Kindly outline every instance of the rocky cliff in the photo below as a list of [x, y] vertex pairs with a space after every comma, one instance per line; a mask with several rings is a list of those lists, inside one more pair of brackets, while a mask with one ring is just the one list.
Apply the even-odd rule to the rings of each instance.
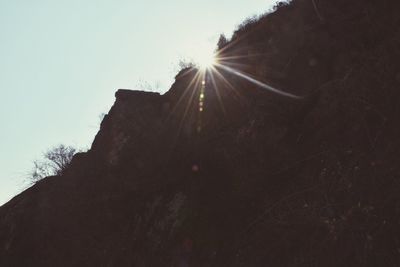
[[[295, 0], [288, 4], [279, 4], [275, 12], [244, 23], [228, 42], [220, 43], [218, 55], [220, 65], [204, 73], [194, 68], [182, 69], [170, 90], [164, 94], [125, 90], [117, 90], [115, 103], [105, 118], [90, 150], [76, 155], [67, 171], [61, 176], [45, 178], [0, 208], [0, 266], [400, 266], [400, 128], [398, 124], [400, 117], [400, 28], [399, 5], [396, 1], [326, 0]], [[268, 86], [299, 97], [295, 98], [272, 92]]]

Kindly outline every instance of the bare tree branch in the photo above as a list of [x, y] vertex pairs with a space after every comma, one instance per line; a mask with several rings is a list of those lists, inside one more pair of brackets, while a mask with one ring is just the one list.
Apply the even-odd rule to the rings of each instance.
[[76, 154], [77, 150], [73, 147], [60, 144], [44, 153], [44, 159], [40, 161], [34, 161], [34, 167], [31, 173], [29, 178], [33, 184], [40, 180], [48, 176], [57, 175], [62, 175], [70, 164], [74, 155]]

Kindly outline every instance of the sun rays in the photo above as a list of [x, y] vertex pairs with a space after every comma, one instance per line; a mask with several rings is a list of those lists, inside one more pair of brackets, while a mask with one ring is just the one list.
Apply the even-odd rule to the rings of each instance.
[[267, 90], [273, 93], [286, 97], [296, 99], [302, 99], [303, 97], [292, 94], [276, 88], [269, 85], [254, 78], [247, 74], [233, 68], [226, 65], [220, 64], [215, 64], [219, 67], [228, 72], [248, 81], [254, 84], [259, 87]]
[[[175, 114], [179, 120], [176, 138], [181, 134], [182, 130], [189, 133], [193, 131], [199, 133], [203, 131], [205, 124], [208, 124], [207, 103], [211, 101], [217, 104], [224, 115], [228, 112], [224, 104], [228, 102], [227, 97], [235, 97], [240, 100], [243, 93], [243, 82], [240, 89], [234, 86], [238, 84], [238, 80], [243, 80], [254, 86], [247, 89], [252, 90], [255, 88], [259, 88], [282, 97], [298, 100], [305, 98], [271, 86], [252, 75], [243, 71], [245, 64], [237, 62], [250, 56], [240, 55], [236, 55], [222, 56], [213, 50], [205, 50], [201, 51], [196, 51], [196, 56], [194, 59], [194, 66], [185, 70], [181, 77], [186, 85], [183, 91], [179, 96], [179, 98], [171, 112], [169, 117]], [[186, 127], [191, 128], [192, 123], [194, 123], [192, 130], [187, 130]], [[217, 106], [212, 105], [214, 109]]]
[[235, 59], [239, 59], [249, 57], [249, 56], [238, 55], [234, 56], [220, 56], [214, 51], [205, 50], [202, 53], [198, 52], [199, 57], [196, 59], [195, 63], [198, 68], [198, 71], [204, 79], [208, 74], [210, 78], [218, 96], [220, 95], [218, 91], [217, 84], [219, 81], [226, 85], [232, 89], [234, 89], [232, 85], [225, 77], [223, 73], [227, 73], [232, 74], [253, 84], [260, 88], [264, 89], [278, 95], [294, 99], [302, 99], [303, 97], [296, 95], [274, 87], [268, 84], [257, 79], [251, 75], [239, 70], [240, 64], [232, 62]]

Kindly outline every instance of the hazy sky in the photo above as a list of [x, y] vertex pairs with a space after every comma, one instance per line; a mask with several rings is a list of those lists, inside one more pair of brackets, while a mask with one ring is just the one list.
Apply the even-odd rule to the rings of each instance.
[[119, 88], [137, 89], [146, 82], [152, 84], [159, 83], [161, 92], [168, 90], [176, 73], [179, 58], [197, 58], [206, 51], [214, 48], [220, 33], [224, 33], [229, 36], [239, 23], [247, 17], [268, 11], [275, 1], [267, 0], [124, 0], [0, 0], [0, 91], [1, 95], [0, 114], [0, 205], [22, 190], [34, 159], [39, 159], [47, 149], [60, 143], [71, 145], [81, 148], [89, 148], [99, 127], [101, 113], [107, 113], [114, 101], [114, 92]]

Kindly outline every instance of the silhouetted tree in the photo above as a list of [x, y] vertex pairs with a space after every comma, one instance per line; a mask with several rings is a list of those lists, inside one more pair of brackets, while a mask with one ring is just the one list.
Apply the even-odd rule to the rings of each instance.
[[189, 68], [192, 68], [196, 66], [196, 64], [192, 61], [194, 60], [188, 59], [180, 59], [178, 65], [180, 69], [181, 70]]
[[221, 48], [225, 47], [228, 42], [228, 40], [224, 34], [221, 34], [218, 41], [217, 45], [218, 49], [223, 49]]
[[142, 91], [155, 92], [161, 92], [161, 83], [160, 81], [156, 81], [152, 83], [149, 82], [144, 80], [139, 80], [139, 81], [136, 86], [136, 88], [142, 90]]
[[70, 146], [66, 146], [61, 144], [49, 150], [43, 155], [44, 159], [42, 160], [38, 160], [34, 161], [34, 167], [30, 177], [31, 182], [35, 183], [40, 180], [48, 176], [57, 175], [62, 175], [71, 163], [73, 157], [77, 151], [74, 147]]
[[[289, 5], [290, 3], [290, 1], [281, 1], [277, 2], [273, 7], [272, 10], [275, 11], [281, 8]], [[313, 0], [312, 0], [313, 2], [315, 1]]]

